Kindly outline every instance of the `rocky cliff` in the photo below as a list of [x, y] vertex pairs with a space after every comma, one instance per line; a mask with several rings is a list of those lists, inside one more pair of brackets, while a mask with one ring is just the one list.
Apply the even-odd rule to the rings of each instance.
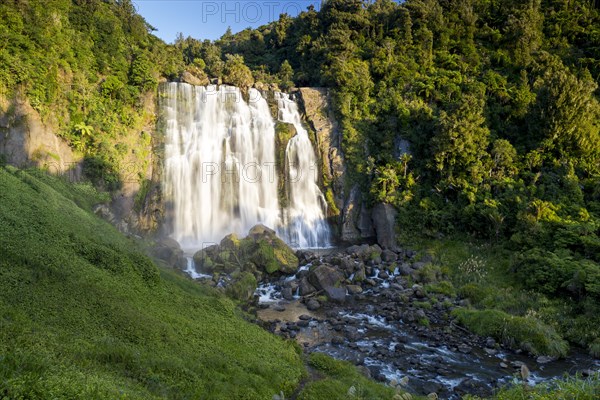
[[299, 93], [306, 121], [314, 133], [313, 141], [318, 154], [322, 176], [322, 184], [329, 206], [328, 215], [330, 223], [337, 227], [337, 233], [342, 241], [352, 242], [374, 237], [375, 233], [372, 223], [371, 212], [365, 205], [358, 186], [351, 186], [347, 179], [342, 144], [343, 139], [331, 107], [331, 97], [328, 88], [300, 88]]
[[26, 99], [18, 97], [11, 101], [0, 99], [0, 156], [3, 162], [20, 168], [35, 167], [47, 170], [55, 175], [67, 175], [75, 181], [81, 178], [81, 166], [82, 156], [74, 153], [69, 145], [61, 138], [57, 136], [51, 124], [44, 123], [40, 115], [29, 103]]

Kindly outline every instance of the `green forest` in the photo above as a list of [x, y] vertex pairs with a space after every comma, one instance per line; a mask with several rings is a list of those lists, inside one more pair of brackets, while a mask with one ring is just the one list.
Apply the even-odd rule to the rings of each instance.
[[[204, 345], [191, 339], [193, 331], [214, 339], [194, 318], [208, 318], [231, 329], [244, 322], [231, 303], [161, 270], [104, 225], [97, 228], [107, 236], [101, 243], [92, 246], [96, 234], [80, 226], [90, 223], [90, 203], [99, 200], [96, 190], [113, 192], [121, 187], [120, 171], [129, 152], [139, 150], [121, 139], [131, 132], [141, 132], [140, 143], [151, 143], [145, 127], [157, 123], [146, 107], [154, 101], [159, 82], [176, 80], [186, 71], [200, 78], [246, 87], [277, 84], [285, 92], [299, 87], [329, 87], [341, 134], [349, 187], [358, 184], [368, 204], [391, 203], [397, 210], [400, 241], [440, 255], [449, 266], [441, 271], [451, 290], [468, 299], [473, 307], [456, 316], [465, 326], [484, 336], [495, 334], [495, 322], [514, 316], [557, 339], [549, 345], [555, 355], [565, 355], [568, 342], [600, 358], [600, 0], [324, 0], [318, 10], [311, 6], [296, 17], [281, 15], [277, 21], [233, 34], [230, 30], [216, 42], [181, 36], [173, 44], [165, 44], [137, 12], [133, 0], [3, 0], [0, 4], [0, 114], [11, 114], [13, 100], [23, 98], [84, 158], [84, 173], [96, 188], [82, 184], [74, 189], [36, 172], [19, 172], [5, 166], [0, 155], [0, 398], [43, 399], [48, 390], [56, 390], [56, 398], [263, 398], [282, 389], [288, 395], [304, 378], [300, 357], [289, 343], [284, 344], [252, 328], [240, 338], [245, 349], [257, 342], [267, 346], [265, 352], [246, 360], [254, 370], [242, 373], [234, 343], [218, 343], [228, 349], [216, 372], [195, 369], [186, 360], [187, 351], [209, 358]], [[107, 323], [88, 319], [99, 305], [91, 301], [83, 320], [89, 335], [96, 334], [96, 324], [106, 323], [102, 336], [90, 341], [73, 328], [82, 314], [70, 303], [67, 305], [70, 321], [58, 322], [52, 318], [55, 309], [44, 309], [44, 286], [54, 300], [69, 303], [59, 284], [66, 276], [81, 282], [95, 278], [92, 288], [108, 307], [118, 311]], [[159, 351], [153, 355], [134, 332], [116, 332], [119, 318], [128, 318], [119, 298], [148, 311], [133, 322], [142, 333], [148, 325], [179, 312], [168, 304], [173, 293], [179, 305], [196, 295], [214, 309], [206, 314], [185, 308], [186, 315], [175, 321], [183, 331], [174, 335], [162, 324], [146, 329]], [[31, 226], [55, 230], [56, 249], [36, 249]], [[40, 281], [43, 286], [31, 293], [27, 311], [10, 311], [19, 296], [20, 285]], [[26, 224], [11, 217], [44, 207], [34, 196], [47, 196], [53, 208], [40, 213], [41, 223], [27, 216]], [[199, 392], [183, 384], [214, 374], [219, 378]], [[249, 388], [248, 397], [241, 396], [225, 377], [236, 375]], [[60, 238], [63, 217], [78, 237]], [[44, 324], [54, 327], [47, 338], [35, 337], [35, 331]], [[44, 265], [54, 253], [58, 258], [42, 273], [28, 267]], [[112, 259], [117, 267], [92, 268], [95, 261]], [[169, 354], [165, 336], [177, 346], [175, 354]], [[85, 287], [74, 288], [77, 298], [86, 299]], [[75, 357], [76, 367], [54, 357]], [[471, 256], [476, 253], [485, 258], [484, 269]], [[123, 286], [123, 276], [132, 280], [134, 289]], [[24, 322], [30, 311], [40, 318]], [[161, 370], [166, 359], [174, 370]], [[272, 356], [290, 361], [286, 367]], [[76, 259], [68, 259], [75, 245]]]
[[[234, 35], [228, 32], [216, 44], [180, 37], [174, 45], [183, 53], [185, 63], [201, 69], [210, 76], [226, 76], [236, 58], [253, 72], [233, 84], [244, 85], [271, 80], [285, 88], [296, 86], [324, 86], [333, 89], [335, 110], [343, 135], [342, 145], [352, 181], [359, 183], [370, 203], [387, 202], [400, 209], [399, 226], [415, 227], [431, 238], [466, 236], [503, 247], [502, 264], [510, 257], [507, 275], [535, 297], [540, 296], [542, 318], [554, 325], [571, 341], [600, 356], [600, 107], [597, 88], [600, 77], [600, 3], [593, 1], [406, 0], [400, 4], [393, 1], [327, 0], [318, 12], [312, 7], [294, 19], [283, 14], [278, 21], [254, 30], [248, 29]], [[477, 304], [493, 301], [482, 287], [472, 284], [463, 288]], [[410, 153], [398, 153], [400, 140], [409, 142]]]

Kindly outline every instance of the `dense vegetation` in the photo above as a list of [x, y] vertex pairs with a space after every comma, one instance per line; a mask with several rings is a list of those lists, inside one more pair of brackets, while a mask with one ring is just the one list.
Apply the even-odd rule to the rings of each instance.
[[153, 29], [137, 14], [130, 0], [109, 1], [99, 0], [9, 0], [0, 2], [0, 113], [11, 113], [11, 102], [27, 100], [41, 115], [44, 121], [68, 141], [72, 147], [85, 157], [85, 171], [90, 178], [110, 190], [118, 189], [124, 178], [137, 179], [144, 170], [147, 154], [134, 154], [136, 163], [128, 161], [131, 153], [147, 151], [151, 139], [149, 131], [154, 123], [154, 93], [160, 76], [175, 77], [183, 63], [177, 52], [149, 33]]
[[[501, 330], [501, 339], [533, 351], [564, 355], [567, 339], [600, 356], [600, 110], [598, 84], [600, 77], [600, 5], [597, 0], [374, 0], [326, 0], [319, 11], [311, 7], [295, 19], [285, 15], [267, 26], [226, 35], [214, 42], [181, 37], [171, 46], [160, 41], [129, 0], [8, 0], [0, 2], [0, 114], [10, 114], [15, 100], [27, 100], [85, 159], [85, 172], [92, 181], [108, 190], [119, 188], [128, 156], [144, 161], [154, 120], [154, 97], [159, 79], [176, 79], [185, 69], [200, 78], [217, 77], [230, 84], [276, 83], [285, 90], [297, 86], [330, 86], [348, 168], [348, 185], [359, 184], [368, 203], [389, 202], [400, 210], [400, 225], [419, 228], [426, 238], [416, 245], [437, 257], [439, 274], [451, 280], [444, 288], [469, 298], [474, 308], [456, 311], [458, 320], [486, 336]], [[39, 173], [1, 168], [0, 183], [0, 397], [19, 398], [127, 398], [266, 398], [282, 390], [289, 395], [305, 372], [293, 347], [242, 321], [231, 302], [154, 265], [133, 244], [88, 212], [92, 204], [103, 200], [90, 185], [72, 185]], [[300, 398], [314, 398], [316, 392], [343, 397], [352, 384], [369, 396], [388, 396], [390, 391], [367, 382], [343, 365], [315, 355], [308, 363], [325, 378], [307, 385]], [[597, 382], [567, 382], [549, 395], [542, 387], [532, 394], [541, 398], [597, 392]], [[516, 389], [499, 394], [499, 398], [522, 398]], [[146, 165], [136, 164], [133, 172], [140, 180]]]
[[[409, 0], [399, 3], [393, 1], [327, 0], [319, 12], [311, 8], [294, 19], [284, 15], [279, 20], [261, 28], [223, 36], [216, 44], [180, 38], [176, 45], [183, 50], [187, 62], [203, 65], [210, 75], [220, 71], [211, 55], [217, 45], [223, 53], [241, 54], [256, 79], [280, 82], [292, 79], [296, 85], [324, 85], [334, 89], [335, 110], [340, 122], [350, 182], [359, 183], [368, 201], [394, 203], [401, 211], [401, 225], [417, 226], [431, 236], [467, 234], [473, 238], [499, 244], [517, 255], [505, 271], [513, 278], [511, 284], [561, 304], [566, 319], [542, 313], [541, 318], [555, 325], [562, 320], [561, 333], [572, 341], [588, 347], [593, 354], [600, 355], [600, 285], [600, 106], [597, 89], [600, 76], [600, 14], [598, 1], [535, 0], [521, 1], [467, 0]], [[409, 144], [409, 153], [401, 150]]]

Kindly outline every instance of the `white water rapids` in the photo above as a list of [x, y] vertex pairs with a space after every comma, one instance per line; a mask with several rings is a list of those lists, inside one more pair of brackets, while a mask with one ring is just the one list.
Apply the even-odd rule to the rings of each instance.
[[183, 248], [194, 249], [218, 242], [230, 232], [244, 237], [251, 227], [259, 223], [275, 229], [281, 237], [294, 247], [303, 248], [329, 246], [330, 230], [325, 220], [326, 210], [323, 196], [317, 185], [316, 174], [318, 170], [315, 155], [306, 131], [302, 126], [296, 103], [284, 94], [276, 94], [279, 106], [280, 121], [294, 124], [297, 134], [288, 144], [286, 151], [286, 186], [290, 200], [287, 208], [281, 209], [278, 198], [278, 173], [275, 160], [275, 123], [266, 101], [258, 90], [250, 89], [248, 103], [244, 100], [238, 88], [227, 86], [194, 86], [183, 83], [168, 83], [160, 86], [160, 105], [165, 123], [165, 151], [163, 184], [172, 236]]

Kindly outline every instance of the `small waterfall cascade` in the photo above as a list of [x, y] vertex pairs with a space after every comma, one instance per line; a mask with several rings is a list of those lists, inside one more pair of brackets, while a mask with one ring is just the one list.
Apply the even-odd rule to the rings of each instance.
[[253, 225], [260, 223], [270, 227], [278, 227], [280, 223], [280, 211], [277, 194], [277, 175], [275, 170], [274, 125], [267, 102], [257, 90], [249, 89], [250, 101], [245, 102], [238, 88], [226, 86], [195, 86], [179, 83], [169, 83], [161, 86], [161, 105], [166, 121], [164, 176], [164, 188], [173, 231], [172, 236], [185, 248], [199, 248], [219, 241], [226, 235], [233, 232], [243, 237]]
[[316, 156], [307, 132], [303, 126], [297, 103], [286, 93], [275, 93], [279, 111], [278, 119], [283, 122], [292, 124], [296, 130], [296, 135], [288, 142], [286, 150], [286, 182], [289, 198], [289, 206], [282, 212], [283, 223], [278, 233], [288, 242], [299, 248], [325, 247], [329, 245], [331, 233], [328, 225], [325, 220], [327, 204], [318, 184], [319, 169]]
[[[289, 142], [286, 149], [286, 172], [278, 175], [275, 159], [275, 123], [266, 100], [259, 91], [250, 88], [246, 102], [239, 88], [224, 85], [194, 86], [184, 83], [165, 83], [160, 86], [159, 103], [165, 136], [163, 187], [171, 235], [184, 249], [195, 250], [217, 242], [232, 232], [244, 237], [252, 226], [260, 223], [272, 228], [291, 246], [301, 248], [329, 246], [330, 230], [325, 220], [326, 202], [317, 184], [318, 169], [315, 154], [306, 131], [302, 126], [297, 104], [286, 94], [276, 93], [279, 110], [279, 120], [295, 125], [297, 133]], [[278, 197], [278, 176], [285, 177], [289, 198], [289, 207], [281, 209]]]

